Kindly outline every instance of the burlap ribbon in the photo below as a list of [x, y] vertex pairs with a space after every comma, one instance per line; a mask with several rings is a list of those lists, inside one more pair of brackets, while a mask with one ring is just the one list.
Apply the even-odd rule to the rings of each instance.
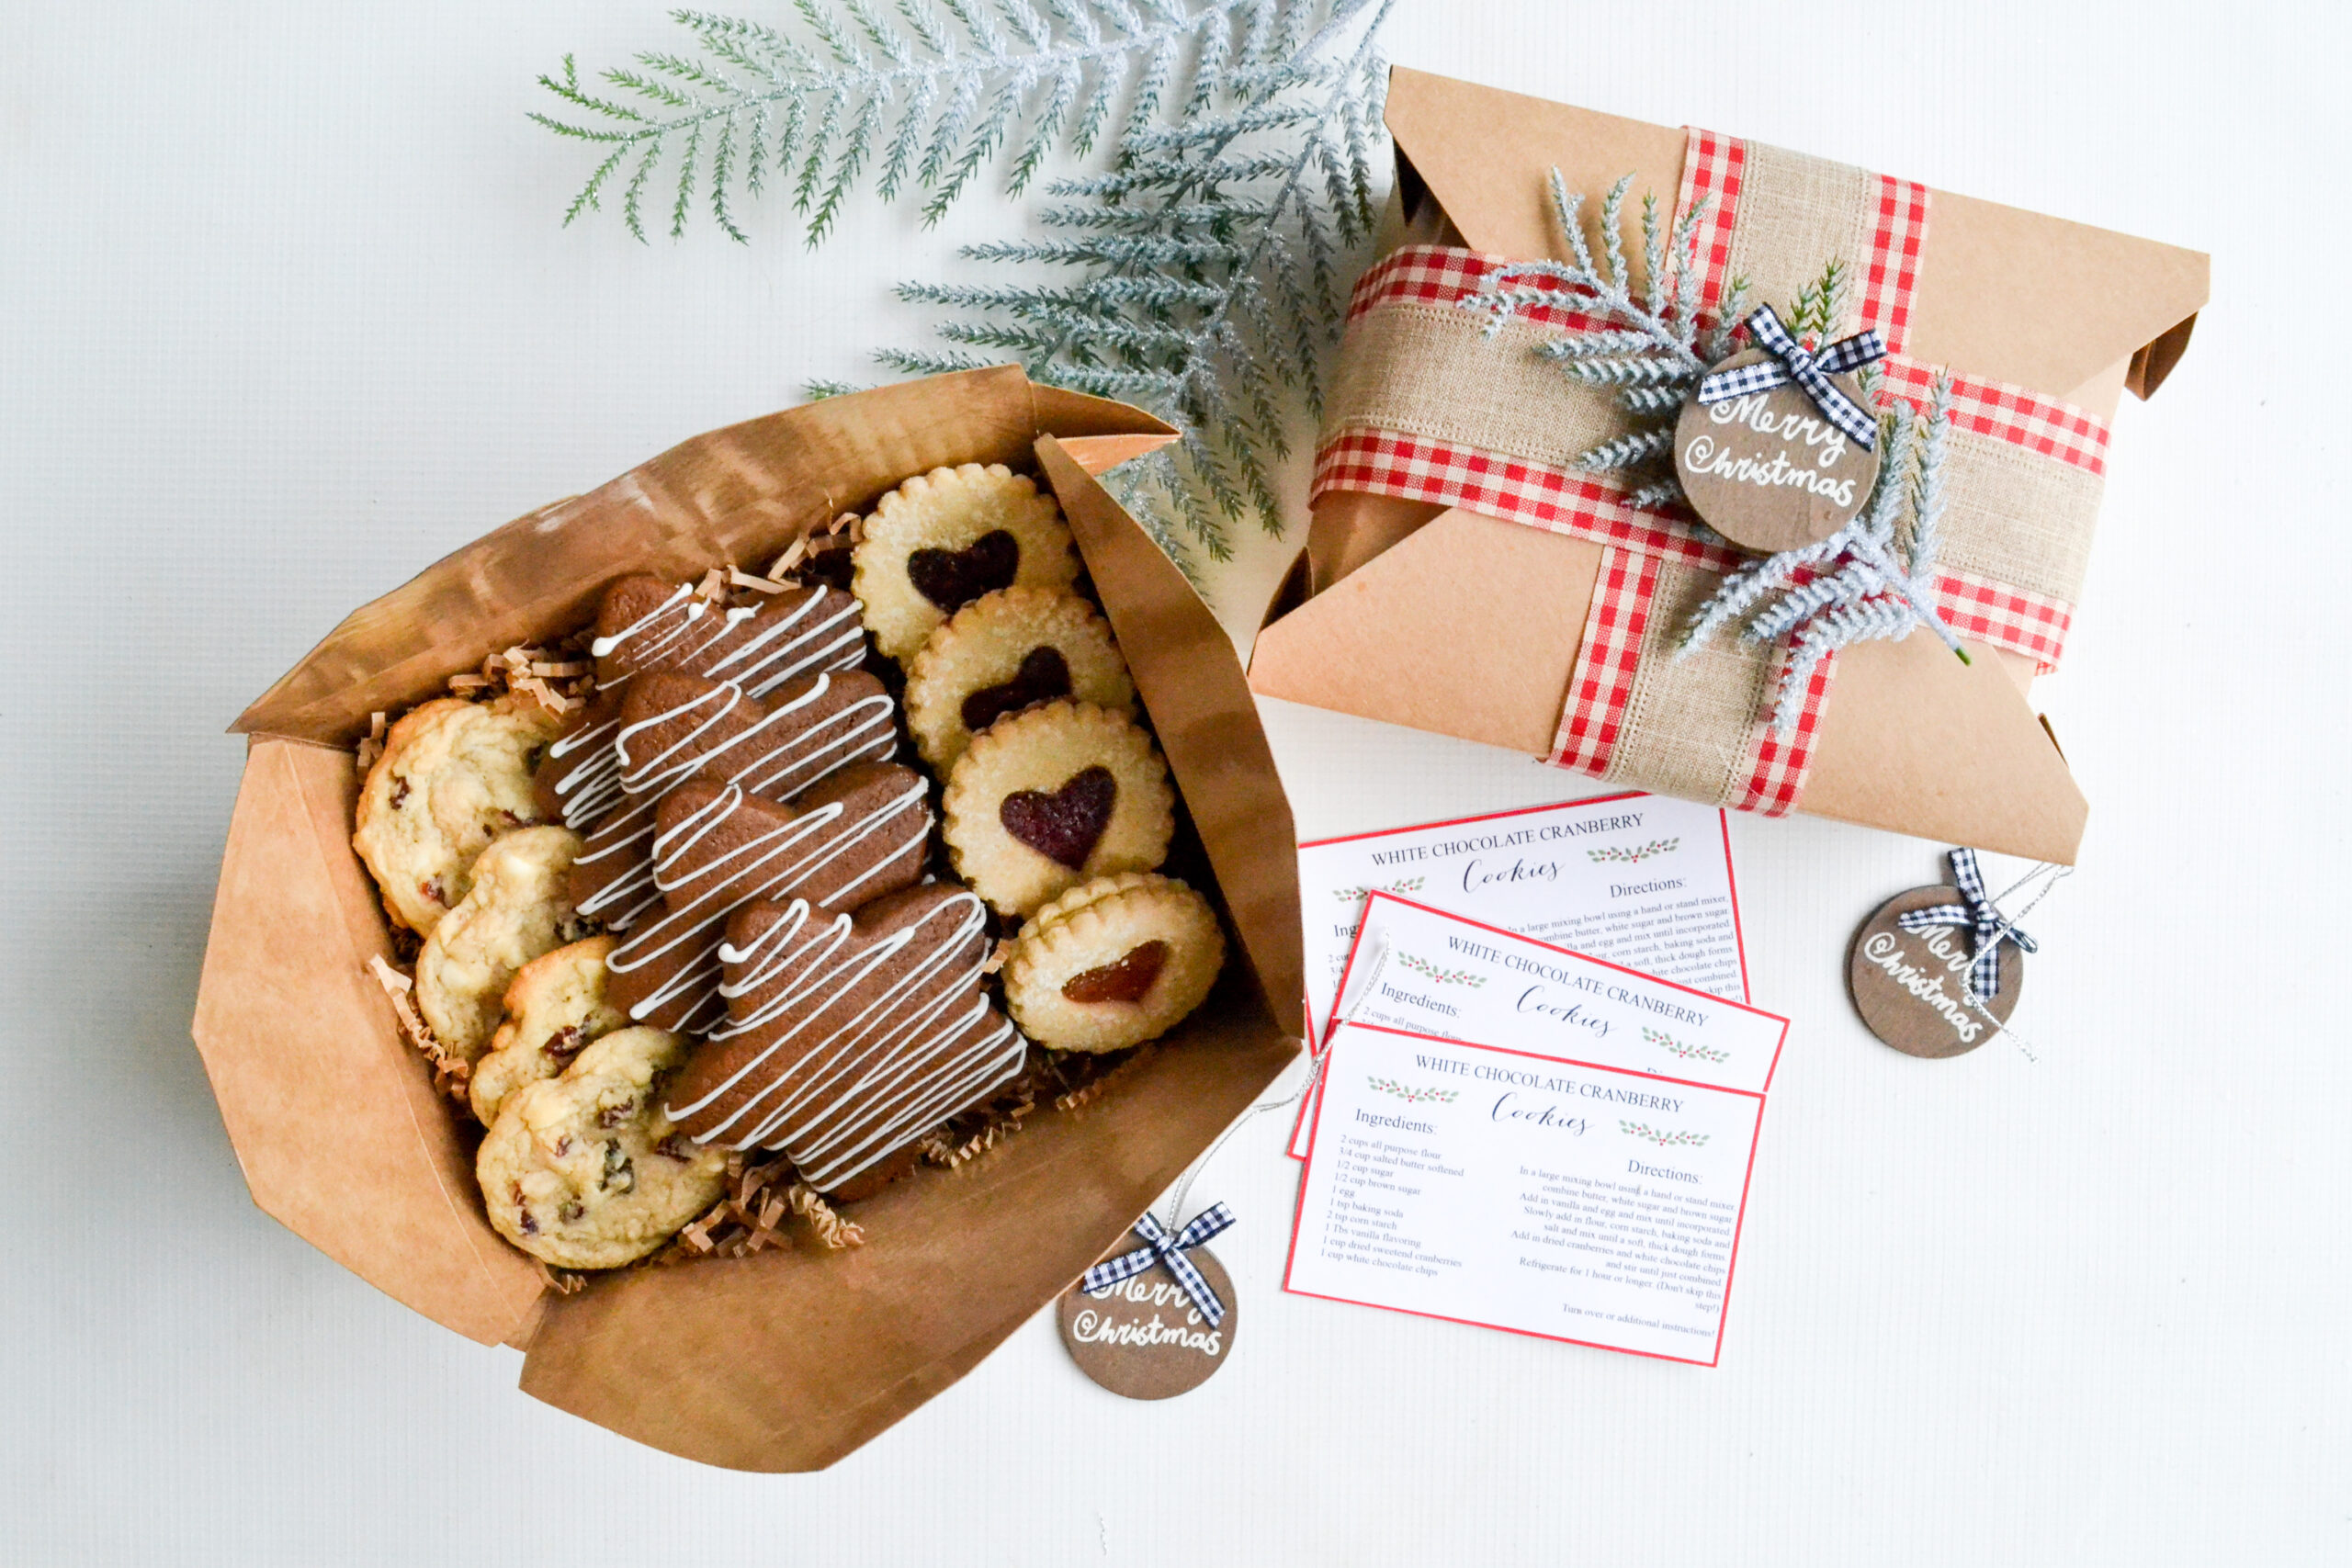
[[[1813, 735], [1834, 676], [1834, 656], [1815, 671], [1798, 728], [1776, 739], [1766, 718], [1781, 650], [1723, 641], [1679, 660], [1670, 656], [1681, 625], [1738, 557], [1680, 516], [1630, 509], [1617, 482], [1574, 468], [1576, 455], [1632, 429], [1610, 391], [1571, 383], [1532, 348], [1560, 329], [1591, 324], [1567, 305], [1535, 308], [1487, 338], [1481, 317], [1457, 306], [1508, 260], [1442, 245], [1394, 251], [1358, 283], [1318, 454], [1314, 491], [1353, 490], [1476, 510], [1609, 546], [1551, 761], [1608, 780], [1770, 814], [1791, 810], [1802, 791]], [[2103, 482], [2107, 428], [2081, 411], [2018, 388], [1956, 375], [1944, 472], [1947, 504], [1934, 580], [1936, 607], [1960, 635], [2056, 667], [2081, 583]], [[1884, 389], [1924, 409], [1935, 372], [1902, 354], [1927, 237], [1929, 194], [1924, 187], [1817, 159], [1692, 130], [1676, 217], [1706, 201], [1699, 226], [1702, 312], [1713, 313], [1731, 276], [1747, 278], [1754, 300], [1788, 300], [1838, 259], [1860, 280], [1860, 326], [1885, 340]]]

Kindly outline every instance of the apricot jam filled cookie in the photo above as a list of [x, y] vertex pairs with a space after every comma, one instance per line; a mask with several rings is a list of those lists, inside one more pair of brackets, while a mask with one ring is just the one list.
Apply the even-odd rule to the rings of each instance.
[[531, 781], [542, 751], [562, 728], [562, 719], [527, 695], [509, 695], [484, 704], [447, 697], [422, 704], [390, 727], [382, 753], [368, 773], [356, 808], [354, 847], [377, 881], [390, 915], [418, 934], [427, 936], [469, 891], [471, 865], [495, 835], [540, 820]]
[[1154, 870], [1165, 857], [1173, 830], [1173, 796], [1165, 764], [1148, 736], [1123, 714], [1065, 698], [1001, 720], [975, 737], [948, 776], [944, 801], [944, 836], [958, 874], [1000, 912], [1025, 915], [1073, 886], [1114, 872]]
[[967, 605], [933, 632], [908, 669], [905, 700], [908, 724], [926, 761], [942, 773], [953, 766], [971, 739], [999, 718], [1055, 698], [1070, 697], [1133, 716], [1135, 689], [1105, 621], [1088, 601], [1069, 592], [1017, 586], [990, 592]]
[[662, 1090], [687, 1049], [684, 1038], [646, 1026], [612, 1032], [584, 1049], [560, 1077], [526, 1085], [510, 1094], [477, 1155], [477, 1174], [493, 1227], [522, 1249], [560, 1269], [617, 1268], [650, 1253], [718, 1200], [725, 1182], [726, 1156], [682, 1135], [661, 1108]]
[[1206, 899], [1181, 881], [1159, 875], [1130, 873], [1102, 877], [1073, 889], [1039, 909], [1007, 949], [1003, 975], [1008, 1008], [1022, 1029], [1040, 1044], [1069, 1051], [1103, 1052], [1138, 1044], [1166, 1033], [1200, 1004], [1215, 983], [1225, 956], [1225, 937]]
[[1079, 570], [1070, 536], [1053, 497], [1040, 494], [1033, 481], [1000, 465], [967, 464], [910, 478], [881, 500], [864, 525], [854, 552], [854, 592], [864, 606], [865, 624], [884, 654], [903, 663], [912, 658], [936, 626], [968, 603], [1011, 585], [1069, 588]]

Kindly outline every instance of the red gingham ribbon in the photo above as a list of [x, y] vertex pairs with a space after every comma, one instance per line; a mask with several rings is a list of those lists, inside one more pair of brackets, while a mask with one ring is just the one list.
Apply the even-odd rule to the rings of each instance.
[[[1623, 725], [1658, 579], [1657, 561], [1669, 559], [1726, 573], [1747, 558], [1698, 535], [1689, 519], [1626, 507], [1620, 489], [1592, 474], [1422, 436], [1358, 426], [1341, 429], [1318, 449], [1311, 495], [1343, 490], [1459, 507], [1604, 545], [1604, 558], [1552, 761], [1591, 774], [1605, 774]], [[1927, 228], [1929, 192], [1915, 183], [1878, 175], [1881, 195], [1860, 304], [1863, 328], [1879, 332], [1892, 351], [1883, 363], [1885, 389], [1926, 410], [1938, 371], [1903, 355]], [[1951, 409], [1953, 425], [2104, 476], [2109, 433], [2102, 423], [2080, 410], [2015, 386], [1954, 376]], [[2045, 671], [2056, 666], [2071, 620], [2071, 604], [1964, 572], [1935, 570], [1930, 573], [1937, 609], [1961, 635], [2031, 658]], [[1675, 222], [1702, 198], [1710, 204], [1696, 225], [1702, 314], [1711, 314], [1723, 298], [1746, 177], [1746, 144], [1737, 139], [1690, 129]], [[1394, 251], [1362, 276], [1351, 299], [1349, 321], [1392, 304], [1452, 305], [1481, 290], [1510, 258], [1421, 244]], [[1796, 727], [1778, 735], [1759, 718], [1754, 768], [1737, 807], [1775, 816], [1792, 809], [1801, 795], [1837, 660], [1829, 657], [1813, 671]], [[1564, 300], [1559, 306], [1539, 303], [1519, 313], [1538, 324], [1572, 331], [1607, 326]]]

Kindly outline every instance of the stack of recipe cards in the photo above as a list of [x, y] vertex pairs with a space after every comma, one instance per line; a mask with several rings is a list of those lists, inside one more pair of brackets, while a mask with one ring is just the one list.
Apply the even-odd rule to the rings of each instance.
[[[1318, 1089], [1293, 1146], [1306, 1161], [1285, 1288], [1305, 1293], [1712, 1366], [1716, 1362], [1757, 1131], [1787, 1021], [1748, 1007], [1724, 822], [1718, 810], [1639, 795], [1310, 844], [1300, 852], [1309, 933], [1310, 1003], [1325, 1056]], [[1346, 910], [1316, 931], [1324, 901]]]

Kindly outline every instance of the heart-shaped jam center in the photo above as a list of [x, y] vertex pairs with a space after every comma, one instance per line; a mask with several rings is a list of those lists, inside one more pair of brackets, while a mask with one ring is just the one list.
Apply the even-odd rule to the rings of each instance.
[[1013, 838], [1071, 870], [1081, 870], [1111, 820], [1117, 793], [1116, 779], [1106, 766], [1091, 765], [1068, 779], [1055, 791], [1023, 790], [1008, 795], [1001, 802], [999, 814], [1002, 826]]
[[1019, 567], [1019, 544], [1012, 533], [999, 528], [980, 536], [960, 551], [926, 547], [911, 552], [907, 560], [908, 578], [916, 590], [937, 607], [950, 613], [986, 593], [1012, 585]]
[[1148, 994], [1165, 965], [1169, 944], [1156, 938], [1138, 946], [1112, 963], [1084, 971], [1067, 981], [1061, 988], [1064, 998], [1077, 1003], [1138, 1002]]
[[1072, 690], [1067, 662], [1059, 650], [1048, 645], [1033, 649], [1025, 657], [1014, 676], [1005, 682], [974, 691], [962, 701], [961, 716], [965, 728], [975, 735], [1003, 716], [1044, 701], [1069, 695]]

